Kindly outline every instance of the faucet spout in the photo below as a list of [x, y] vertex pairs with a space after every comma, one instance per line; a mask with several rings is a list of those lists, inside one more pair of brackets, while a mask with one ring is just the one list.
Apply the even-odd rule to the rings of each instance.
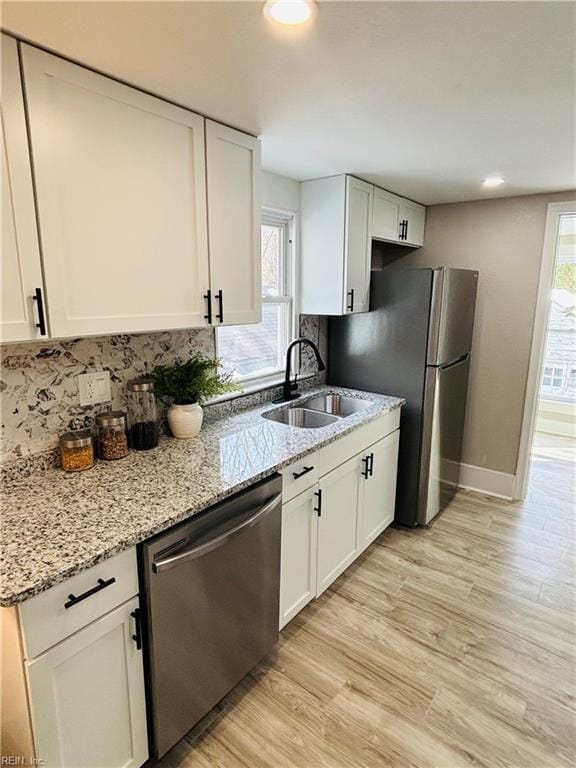
[[300, 397], [300, 393], [297, 392], [297, 382], [291, 380], [291, 354], [293, 349], [297, 346], [305, 345], [310, 347], [314, 353], [319, 371], [323, 371], [326, 367], [323, 361], [317, 346], [313, 341], [305, 337], [299, 337], [291, 342], [287, 347], [286, 360], [285, 379], [283, 385], [283, 392], [282, 397], [273, 402], [286, 402]]

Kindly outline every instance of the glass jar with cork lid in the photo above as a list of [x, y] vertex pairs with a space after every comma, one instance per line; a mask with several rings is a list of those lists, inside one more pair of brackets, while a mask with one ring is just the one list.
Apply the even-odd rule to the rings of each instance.
[[68, 472], [73, 472], [82, 471], [91, 468], [94, 464], [94, 447], [93, 438], [90, 430], [78, 430], [80, 431], [68, 432], [62, 435], [59, 440], [61, 456], [61, 464], [63, 469]]
[[115, 460], [123, 458], [127, 456], [129, 452], [127, 430], [127, 421], [126, 414], [122, 411], [108, 411], [97, 414], [96, 418], [97, 446], [98, 458], [105, 460]]

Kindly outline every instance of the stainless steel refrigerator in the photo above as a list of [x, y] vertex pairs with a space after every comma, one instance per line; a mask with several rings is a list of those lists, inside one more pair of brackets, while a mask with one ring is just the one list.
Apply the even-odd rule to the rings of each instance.
[[331, 384], [405, 397], [400, 426], [400, 451], [395, 520], [405, 525], [427, 524], [452, 499], [459, 482], [478, 272], [443, 267], [434, 269], [399, 269], [391, 266], [371, 275], [370, 312], [330, 319], [329, 380]]

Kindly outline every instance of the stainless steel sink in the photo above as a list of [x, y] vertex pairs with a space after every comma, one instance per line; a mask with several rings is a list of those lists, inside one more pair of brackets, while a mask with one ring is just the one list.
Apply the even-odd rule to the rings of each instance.
[[307, 401], [303, 404], [305, 408], [327, 414], [332, 414], [339, 417], [345, 417], [366, 409], [372, 405], [371, 401], [331, 393], [314, 397]]
[[264, 418], [291, 426], [302, 428], [318, 428], [326, 426], [339, 420], [339, 416], [333, 415], [315, 410], [309, 410], [306, 408], [294, 407], [281, 410], [267, 412], [262, 414]]

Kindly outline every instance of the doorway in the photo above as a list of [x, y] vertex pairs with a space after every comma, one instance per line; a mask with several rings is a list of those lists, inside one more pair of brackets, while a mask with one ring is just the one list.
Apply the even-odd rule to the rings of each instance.
[[[576, 204], [549, 205], [532, 351], [532, 357], [527, 392], [526, 408], [517, 478], [516, 498], [525, 498], [529, 486], [531, 491], [553, 493], [557, 489], [565, 497], [573, 497], [575, 490], [576, 466]], [[531, 384], [533, 388], [532, 401], [530, 392]]]

